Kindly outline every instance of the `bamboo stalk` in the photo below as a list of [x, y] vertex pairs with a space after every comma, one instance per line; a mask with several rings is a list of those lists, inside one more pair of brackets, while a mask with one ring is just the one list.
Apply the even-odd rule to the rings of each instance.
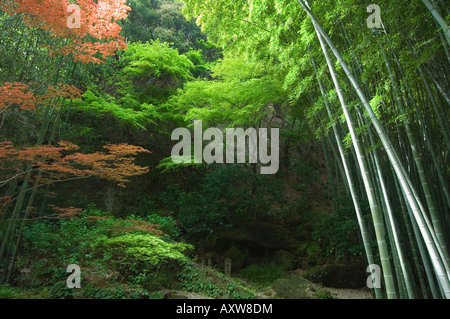
[[383, 126], [381, 124], [371, 108], [368, 100], [362, 91], [359, 84], [355, 79], [352, 73], [343, 59], [336, 47], [303, 0], [297, 0], [301, 5], [313, 22], [338, 60], [344, 71], [358, 95], [376, 130], [381, 140], [398, 179], [401, 187], [408, 200], [408, 204], [411, 208], [414, 217], [418, 224], [420, 230], [425, 242], [440, 283], [443, 287], [446, 298], [450, 298], [450, 273], [447, 273], [448, 266], [445, 261], [441, 257], [437, 246], [439, 243], [434, 240], [434, 233], [433, 228], [429, 227], [421, 207], [420, 199], [413, 195], [414, 191], [407, 175], [399, 160], [399, 158], [390, 141]]

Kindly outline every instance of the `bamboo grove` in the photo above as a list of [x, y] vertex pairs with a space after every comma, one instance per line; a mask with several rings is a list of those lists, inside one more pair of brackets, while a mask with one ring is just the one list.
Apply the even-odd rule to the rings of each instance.
[[[186, 0], [185, 14], [196, 19], [205, 32], [229, 51], [276, 67], [285, 87], [291, 92], [289, 104], [293, 108], [300, 108], [322, 142], [329, 159], [328, 167], [333, 167], [332, 184], [333, 193], [337, 192], [340, 184], [352, 198], [368, 265], [380, 264], [383, 276], [383, 286], [375, 290], [376, 298], [450, 298], [450, 261], [449, 257], [450, 223], [450, 200], [448, 184], [450, 142], [448, 124], [449, 104], [450, 38], [448, 25], [450, 9], [445, 1], [376, 1], [381, 9], [381, 28], [369, 28], [366, 24], [371, 11], [366, 10], [373, 1], [303, 1], [283, 0], [261, 1], [210, 1]], [[366, 202], [370, 207], [371, 217], [369, 223], [360, 212]]]

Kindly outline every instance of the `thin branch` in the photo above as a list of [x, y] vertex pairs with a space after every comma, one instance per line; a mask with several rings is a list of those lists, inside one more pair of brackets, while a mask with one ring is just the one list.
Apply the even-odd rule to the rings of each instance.
[[41, 217], [27, 218], [9, 219], [4, 221], [4, 222], [17, 221], [31, 221], [43, 219], [63, 219], [58, 215], [60, 214], [51, 214], [53, 215], [39, 216]]
[[66, 55], [62, 60], [58, 66], [49, 77], [45, 80], [35, 89], [31, 92], [33, 93], [37, 92], [40, 88], [54, 77], [57, 72], [59, 72], [59, 71], [68, 58], [69, 56], [70, 55]]
[[31, 190], [35, 187], [40, 187], [48, 185], [55, 183], [64, 182], [69, 181], [82, 179], [86, 179], [95, 175], [89, 175], [87, 176], [81, 176], [75, 177], [59, 180], [52, 181], [38, 185], [39, 186], [34, 186], [23, 191], [22, 194], [15, 198], [10, 201], [14, 201], [21, 197], [22, 195]]
[[18, 174], [17, 174], [14, 176], [6, 180], [0, 182], [0, 187], [4, 186], [4, 185], [13, 180], [21, 175], [25, 174], [34, 170], [35, 169], [30, 169], [32, 170], [27, 170]]

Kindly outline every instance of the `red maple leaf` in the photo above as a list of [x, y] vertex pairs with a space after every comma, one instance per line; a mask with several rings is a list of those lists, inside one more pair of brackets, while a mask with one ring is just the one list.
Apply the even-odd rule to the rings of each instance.
[[[80, 23], [80, 28], [70, 28], [68, 21], [76, 13], [68, 11], [69, 5], [73, 4], [73, 1], [63, 0], [10, 0], [0, 2], [0, 8], [11, 15], [22, 14], [24, 21], [28, 26], [40, 28], [49, 31], [55, 36], [60, 38], [67, 39], [69, 43], [59, 48], [51, 48], [53, 54], [58, 53], [65, 55], [73, 54], [74, 61], [98, 63], [102, 63], [106, 57], [113, 55], [118, 50], [124, 49], [126, 46], [124, 39], [120, 34], [122, 28], [116, 21], [125, 19], [130, 9], [126, 4], [126, 0], [77, 0], [76, 3], [80, 11], [79, 19]], [[95, 56], [99, 54], [101, 57]]]

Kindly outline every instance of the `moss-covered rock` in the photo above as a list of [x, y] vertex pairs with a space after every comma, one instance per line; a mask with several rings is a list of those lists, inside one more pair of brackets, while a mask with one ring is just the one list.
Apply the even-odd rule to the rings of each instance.
[[280, 298], [287, 299], [308, 299], [308, 292], [307, 294], [308, 283], [304, 281], [297, 278], [285, 278], [276, 280], [273, 284], [273, 288], [277, 293]]

